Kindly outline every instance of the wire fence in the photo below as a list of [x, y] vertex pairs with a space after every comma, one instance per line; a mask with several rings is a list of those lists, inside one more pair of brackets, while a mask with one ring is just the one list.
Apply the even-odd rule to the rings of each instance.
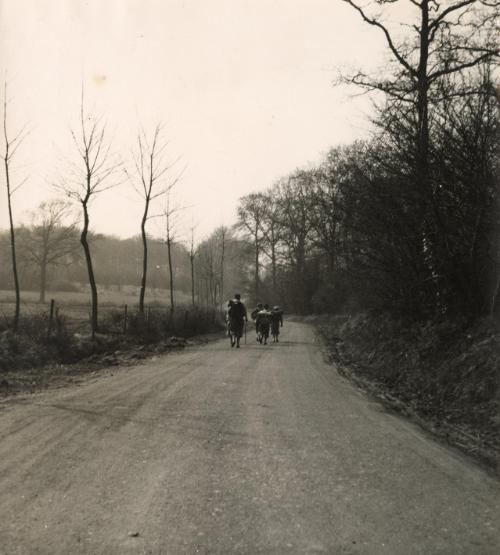
[[[145, 306], [144, 312], [140, 314], [138, 305], [121, 304], [102, 304], [98, 306], [98, 330], [103, 333], [110, 334], [133, 334], [139, 331], [158, 331], [182, 334], [188, 334], [206, 331], [208, 327], [219, 328], [222, 321], [221, 315], [218, 311], [189, 306], [180, 306], [172, 310], [167, 306], [155, 305]], [[80, 304], [76, 303], [58, 302], [52, 299], [48, 304], [25, 302], [21, 304], [20, 332], [24, 324], [37, 320], [39, 326], [45, 326], [48, 336], [63, 327], [70, 333], [83, 335], [90, 334], [92, 330], [91, 321], [91, 303]], [[12, 322], [15, 310], [15, 304], [10, 301], [0, 301], [0, 324], [3, 329], [8, 329]]]

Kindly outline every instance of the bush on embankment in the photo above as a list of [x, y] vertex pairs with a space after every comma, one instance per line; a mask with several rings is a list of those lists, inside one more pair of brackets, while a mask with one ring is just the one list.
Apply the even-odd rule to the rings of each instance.
[[500, 448], [500, 324], [494, 320], [484, 319], [472, 325], [461, 319], [427, 322], [410, 322], [384, 314], [371, 313], [348, 317], [328, 317], [319, 325], [327, 341], [332, 359], [338, 364], [340, 371], [348, 374], [362, 385], [397, 408], [425, 420], [433, 431], [449, 437], [452, 443], [461, 444], [470, 451], [495, 452]]

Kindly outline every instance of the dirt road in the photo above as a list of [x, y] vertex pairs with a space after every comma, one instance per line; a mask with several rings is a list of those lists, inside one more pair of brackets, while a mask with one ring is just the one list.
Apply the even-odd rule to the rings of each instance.
[[134, 554], [231, 553], [432, 554], [500, 554], [500, 484], [458, 454], [434, 442], [420, 430], [368, 400], [324, 362], [309, 326], [287, 323], [281, 344], [264, 347], [256, 343], [252, 333], [243, 349], [231, 349], [226, 341], [195, 347], [132, 367], [117, 369], [84, 384], [0, 404], [0, 553], [5, 554]]

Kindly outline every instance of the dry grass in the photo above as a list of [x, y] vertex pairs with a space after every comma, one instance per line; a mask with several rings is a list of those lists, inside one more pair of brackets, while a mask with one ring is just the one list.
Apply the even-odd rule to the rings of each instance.
[[[54, 299], [58, 314], [65, 319], [66, 323], [73, 332], [87, 333], [90, 325], [90, 295], [89, 290], [78, 292], [55, 291], [47, 293], [45, 303], [39, 303], [39, 293], [35, 291], [21, 291], [21, 316], [34, 317], [41, 315], [48, 315], [50, 308], [50, 300]], [[99, 321], [119, 320], [119, 314], [123, 314], [126, 304], [131, 315], [138, 307], [139, 291], [138, 287], [127, 286], [118, 290], [114, 288], [99, 288]], [[14, 313], [15, 296], [13, 291], [0, 290], [0, 325], [7, 326]], [[146, 292], [146, 305], [163, 312], [169, 310], [169, 290], [152, 289]], [[182, 291], [175, 291], [174, 300], [179, 307], [191, 305], [191, 297]], [[121, 329], [122, 325], [118, 323], [116, 327]]]
[[[39, 293], [34, 291], [21, 291], [21, 301], [24, 306], [46, 306], [50, 304], [50, 299], [54, 299], [57, 304], [62, 305], [90, 305], [90, 292], [84, 290], [80, 292], [62, 292], [60, 291], [48, 292], [46, 296], [47, 300], [44, 304], [39, 302]], [[102, 306], [107, 305], [117, 307], [122, 307], [126, 304], [130, 306], [138, 305], [139, 295], [139, 288], [129, 286], [119, 291], [114, 289], [99, 288], [99, 302]], [[152, 289], [147, 291], [146, 298], [146, 304], [153, 304], [159, 306], [169, 306], [169, 290], [157, 289]], [[15, 303], [15, 296], [13, 291], [0, 290], [0, 304], [5, 305], [9, 305]], [[191, 299], [189, 295], [181, 291], [174, 291], [174, 298], [175, 302], [181, 305], [190, 303]]]

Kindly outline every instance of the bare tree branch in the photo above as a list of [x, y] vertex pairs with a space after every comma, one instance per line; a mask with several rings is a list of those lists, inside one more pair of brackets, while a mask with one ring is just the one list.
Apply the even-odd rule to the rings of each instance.
[[400, 53], [394, 44], [393, 40], [387, 28], [380, 22], [378, 20], [369, 18], [365, 13], [361, 7], [360, 7], [351, 0], [341, 0], [352, 6], [362, 17], [364, 21], [370, 25], [381, 29], [385, 36], [389, 47], [391, 51], [396, 58], [399, 62], [408, 72], [412, 77], [416, 77], [417, 73], [406, 60], [402, 57]]

